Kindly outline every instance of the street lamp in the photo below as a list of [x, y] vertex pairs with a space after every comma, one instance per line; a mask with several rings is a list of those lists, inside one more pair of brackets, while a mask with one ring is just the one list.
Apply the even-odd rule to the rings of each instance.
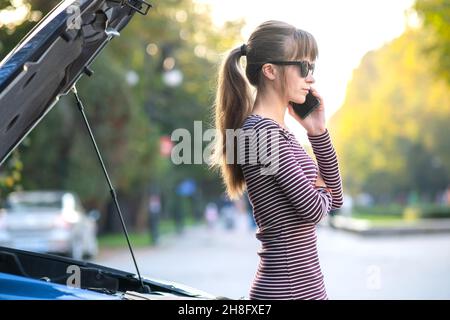
[[177, 69], [171, 69], [173, 70], [163, 72], [162, 76], [165, 84], [170, 87], [176, 87], [180, 85], [182, 83], [183, 79], [183, 75], [181, 71]]
[[129, 70], [125, 75], [125, 79], [128, 85], [132, 87], [136, 85], [139, 81], [139, 75], [133, 70]]

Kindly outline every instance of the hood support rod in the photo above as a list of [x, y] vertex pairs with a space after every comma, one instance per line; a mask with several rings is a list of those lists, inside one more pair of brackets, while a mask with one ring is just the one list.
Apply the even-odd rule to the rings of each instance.
[[143, 280], [140, 273], [133, 251], [121, 210], [118, 202], [116, 193], [113, 187], [107, 171], [98, 148], [86, 115], [84, 111], [84, 107], [78, 95], [75, 85], [71, 89], [74, 94], [76, 101], [77, 106], [82, 115], [84, 123], [88, 131], [91, 141], [92, 142], [97, 156], [110, 189], [110, 193], [115, 205], [117, 212], [119, 216], [124, 233], [127, 241], [128, 247], [132, 257], [139, 279], [141, 285], [144, 293], [150, 293], [151, 291], [149, 286], [144, 284]]

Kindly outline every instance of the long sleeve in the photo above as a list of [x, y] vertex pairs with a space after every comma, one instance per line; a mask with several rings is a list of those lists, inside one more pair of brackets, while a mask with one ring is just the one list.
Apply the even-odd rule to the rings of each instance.
[[332, 199], [331, 195], [328, 191], [321, 189], [316, 189], [309, 179], [306, 176], [301, 166], [296, 159], [293, 151], [288, 139], [281, 129], [273, 127], [276, 133], [271, 135], [271, 155], [270, 153], [271, 164], [277, 170], [273, 170], [273, 175], [275, 180], [294, 207], [297, 213], [303, 220], [315, 223], [319, 223], [328, 213], [331, 209]]
[[342, 182], [336, 153], [331, 141], [331, 138], [328, 131], [318, 136], [313, 136], [307, 135], [310, 142], [318, 164], [319, 170], [327, 187], [331, 189], [332, 193], [332, 205], [331, 209], [338, 209], [342, 207], [343, 203], [343, 195]]

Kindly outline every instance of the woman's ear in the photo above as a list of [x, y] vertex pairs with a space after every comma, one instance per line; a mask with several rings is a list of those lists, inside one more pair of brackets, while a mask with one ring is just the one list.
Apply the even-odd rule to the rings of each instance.
[[262, 71], [264, 76], [270, 80], [275, 80], [276, 78], [276, 73], [277, 73], [276, 69], [273, 64], [271, 64], [267, 63], [262, 66]]

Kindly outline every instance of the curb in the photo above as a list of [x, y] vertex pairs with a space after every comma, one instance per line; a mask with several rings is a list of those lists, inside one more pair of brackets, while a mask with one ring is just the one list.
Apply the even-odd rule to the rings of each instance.
[[374, 225], [368, 220], [354, 218], [346, 216], [332, 216], [334, 217], [329, 217], [328, 224], [332, 228], [364, 235], [390, 235], [436, 233], [450, 233], [450, 218], [434, 219], [421, 219], [414, 221], [407, 221], [389, 225]]

